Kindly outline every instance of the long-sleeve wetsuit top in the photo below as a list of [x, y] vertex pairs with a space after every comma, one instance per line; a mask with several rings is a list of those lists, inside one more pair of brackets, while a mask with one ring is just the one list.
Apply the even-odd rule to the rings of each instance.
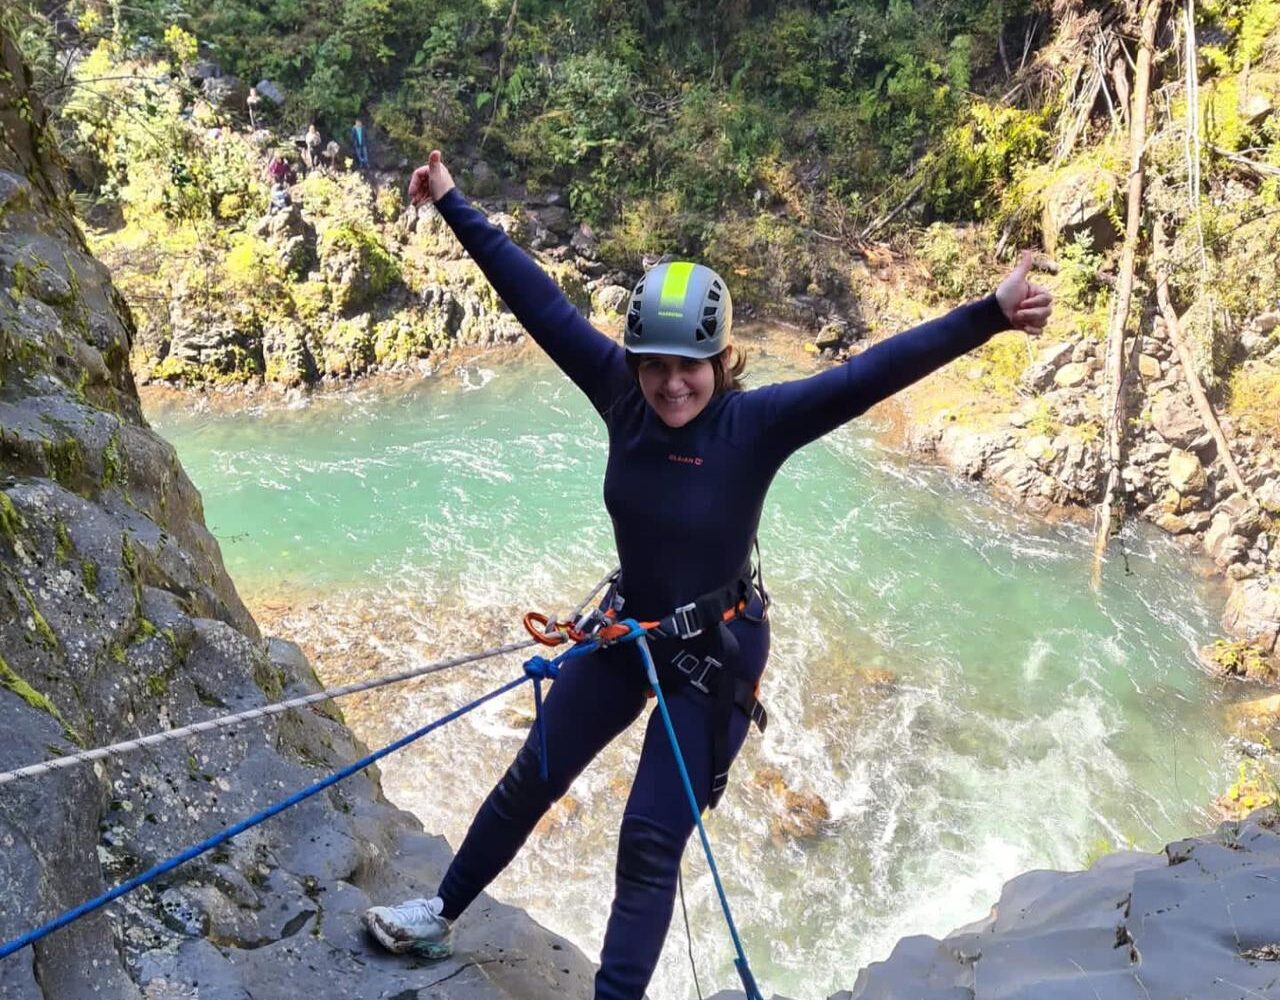
[[650, 409], [627, 365], [623, 347], [590, 325], [538, 265], [454, 188], [435, 205], [510, 310], [557, 365], [585, 393], [606, 423], [609, 445], [604, 491], [623, 575], [624, 614], [639, 619], [661, 618], [676, 608], [735, 579], [747, 563], [769, 485], [780, 467], [793, 452], [1010, 326], [993, 295], [880, 342], [838, 366], [809, 377], [750, 390], [721, 392], [687, 425], [671, 429]]

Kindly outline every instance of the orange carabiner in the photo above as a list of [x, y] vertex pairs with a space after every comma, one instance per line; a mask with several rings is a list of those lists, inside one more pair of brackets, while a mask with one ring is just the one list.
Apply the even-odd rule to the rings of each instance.
[[536, 612], [527, 612], [523, 619], [524, 626], [534, 640], [546, 646], [556, 646], [561, 644], [565, 641], [564, 636], [557, 634], [547, 634], [546, 629], [550, 624], [553, 628], [557, 624], [550, 621], [547, 615]]

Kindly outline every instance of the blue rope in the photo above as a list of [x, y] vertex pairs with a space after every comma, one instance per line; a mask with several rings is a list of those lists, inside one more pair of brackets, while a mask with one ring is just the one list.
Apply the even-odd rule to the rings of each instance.
[[[679, 772], [716, 888], [737, 955], [734, 962], [743, 985], [747, 1000], [764, 1000], [753, 976], [730, 909], [728, 900], [713, 855], [709, 839], [703, 825], [696, 797], [678, 741], [643, 629], [633, 620], [625, 620], [632, 630], [618, 641], [635, 641], [642, 655], [648, 680], [654, 693], [673, 751]], [[722, 683], [727, 682], [727, 678], [721, 678]]]
[[538, 732], [540, 751], [540, 775], [544, 785], [549, 781], [547, 736], [543, 716], [542, 681], [546, 679], [555, 680], [559, 673], [559, 657], [555, 660], [548, 660], [540, 656], [534, 656], [525, 662], [524, 667], [525, 672], [533, 681], [535, 708], [535, 725]]
[[529, 677], [522, 676], [514, 680], [294, 794], [288, 798], [236, 824], [99, 896], [63, 914], [50, 922], [0, 946], [0, 960], [7, 957], [53, 932], [98, 909], [144, 884], [198, 856], [346, 778], [384, 757], [402, 748], [481, 705], [523, 684]]
[[525, 662], [524, 669], [527, 676], [533, 680], [535, 707], [535, 726], [538, 732], [540, 752], [540, 777], [544, 784], [549, 781], [547, 737], [543, 717], [542, 680], [555, 680], [559, 674], [561, 664], [570, 659], [592, 653], [599, 647], [599, 641], [591, 640], [578, 643], [551, 660], [538, 656], [532, 657]]

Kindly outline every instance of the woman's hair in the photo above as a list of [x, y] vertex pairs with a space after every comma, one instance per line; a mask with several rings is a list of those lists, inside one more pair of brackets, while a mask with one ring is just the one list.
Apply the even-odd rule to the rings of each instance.
[[742, 381], [745, 375], [746, 363], [746, 353], [735, 345], [730, 344], [714, 359], [716, 363], [715, 372], [715, 394], [727, 391], [738, 391], [744, 388]]
[[[718, 354], [706, 360], [712, 364], [714, 373], [714, 394], [718, 395], [723, 392], [740, 390], [744, 388], [743, 381], [746, 365], [746, 354], [735, 345], [730, 344]], [[626, 352], [626, 364], [634, 377], [638, 377], [638, 371], [643, 355]]]

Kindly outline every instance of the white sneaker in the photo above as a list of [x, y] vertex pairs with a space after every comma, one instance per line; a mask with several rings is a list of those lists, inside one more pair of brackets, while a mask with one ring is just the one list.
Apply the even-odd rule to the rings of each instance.
[[413, 953], [429, 959], [444, 959], [452, 954], [451, 934], [453, 923], [442, 916], [443, 902], [438, 896], [432, 899], [412, 899], [395, 906], [375, 906], [366, 911], [363, 918], [366, 928], [383, 947], [396, 954]]

